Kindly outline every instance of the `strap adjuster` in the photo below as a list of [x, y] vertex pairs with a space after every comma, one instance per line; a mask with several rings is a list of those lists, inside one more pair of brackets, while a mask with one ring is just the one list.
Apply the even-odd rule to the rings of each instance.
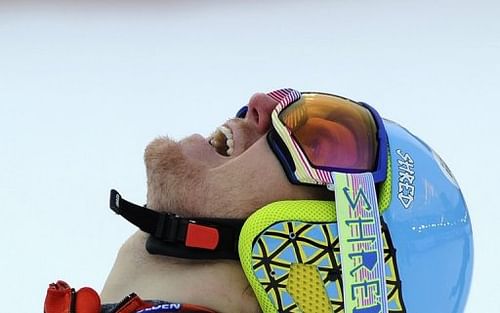
[[187, 229], [185, 241], [185, 247], [208, 249], [206, 250], [215, 250], [219, 243], [219, 232], [217, 228], [201, 225], [192, 222], [187, 225]]
[[154, 235], [159, 238], [167, 242], [175, 242], [177, 239], [177, 235], [179, 222], [177, 217], [173, 214], [160, 214], [157, 223], [156, 230]]

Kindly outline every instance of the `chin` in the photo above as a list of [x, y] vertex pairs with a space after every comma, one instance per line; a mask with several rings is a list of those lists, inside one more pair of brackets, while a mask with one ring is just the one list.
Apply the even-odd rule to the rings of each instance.
[[[191, 137], [183, 143], [177, 142], [167, 137], [162, 137], [156, 139], [149, 144], [145, 150], [144, 158], [146, 167], [147, 181], [148, 188], [147, 195], [147, 199], [148, 207], [155, 210], [174, 213], [186, 216], [186, 214], [191, 212], [196, 206], [194, 201], [203, 194], [204, 176], [205, 178], [209, 167], [196, 158], [186, 155], [184, 146], [193, 146], [197, 142], [203, 142], [197, 137]], [[197, 193], [197, 197], [192, 196]]]

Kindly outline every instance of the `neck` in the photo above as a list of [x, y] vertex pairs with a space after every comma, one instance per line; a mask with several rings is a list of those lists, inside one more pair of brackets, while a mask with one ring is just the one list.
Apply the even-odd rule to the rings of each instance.
[[163, 300], [171, 302], [188, 303], [203, 306], [218, 312], [260, 312], [257, 303], [238, 262], [226, 260], [196, 260], [182, 259], [163, 256], [149, 255], [145, 249], [146, 234], [142, 232], [137, 232], [126, 241], [120, 250], [112, 270], [107, 279], [101, 295], [102, 303], [116, 303], [131, 292], [135, 292], [142, 298], [148, 300]]

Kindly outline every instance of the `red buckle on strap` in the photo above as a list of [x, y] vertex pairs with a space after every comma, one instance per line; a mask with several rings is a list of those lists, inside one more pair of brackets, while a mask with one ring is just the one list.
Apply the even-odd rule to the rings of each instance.
[[219, 231], [215, 228], [201, 225], [190, 223], [187, 227], [187, 231], [185, 243], [186, 247], [201, 248], [210, 250], [214, 250], [217, 246], [219, 242]]

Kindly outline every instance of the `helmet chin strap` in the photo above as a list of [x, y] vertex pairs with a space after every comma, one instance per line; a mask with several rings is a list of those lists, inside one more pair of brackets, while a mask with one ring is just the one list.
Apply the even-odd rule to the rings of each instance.
[[116, 214], [120, 215], [143, 231], [151, 235], [146, 243], [146, 248], [149, 253], [189, 259], [239, 259], [238, 250], [238, 243], [240, 232], [245, 220], [239, 219], [199, 218], [189, 218], [181, 217], [175, 214], [158, 212], [150, 209], [145, 206], [139, 206], [122, 198], [116, 190], [112, 189], [110, 195], [110, 207]]

